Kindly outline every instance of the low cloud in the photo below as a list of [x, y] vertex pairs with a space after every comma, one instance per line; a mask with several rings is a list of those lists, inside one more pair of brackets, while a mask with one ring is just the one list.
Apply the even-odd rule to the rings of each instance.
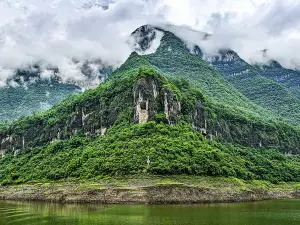
[[[0, 26], [0, 64], [1, 72], [0, 76], [7, 79], [7, 73], [3, 74], [2, 71], [6, 71], [13, 70], [17, 68], [25, 68], [31, 64], [38, 63], [45, 67], [53, 66], [59, 68], [61, 78], [64, 82], [70, 79], [81, 81], [85, 79], [77, 63], [74, 62], [74, 58], [78, 61], [91, 61], [100, 59], [103, 66], [116, 67], [123, 63], [133, 50], [127, 42], [131, 32], [140, 26], [148, 22], [147, 7], [149, 5], [142, 1], [120, 1], [109, 5], [109, 1], [73, 1], [69, 0], [59, 1], [49, 1], [27, 0], [25, 1], [15, 1], [1, 2], [0, 13], [6, 16]], [[46, 77], [50, 74], [46, 72], [42, 75]]]
[[[212, 35], [204, 40], [202, 34], [198, 35], [191, 31], [183, 32], [177, 29], [173, 30], [176, 34], [187, 41], [187, 43], [195, 43], [200, 46], [206, 54], [216, 54], [220, 48], [229, 48], [235, 50], [242, 58], [251, 63], [266, 63], [269, 59], [274, 59], [278, 61], [287, 68], [300, 69], [300, 55], [296, 53], [300, 50], [300, 2], [295, 0], [289, 0], [283, 1], [279, 0], [251, 1], [239, 1], [239, 3], [233, 0], [228, 0], [220, 1], [214, 0], [209, 2], [205, 1], [194, 1], [190, 0], [189, 2], [193, 2], [193, 8], [189, 9], [190, 14], [186, 17], [190, 19], [183, 23], [193, 29], [207, 32]], [[266, 55], [261, 54], [264, 49], [268, 50]], [[181, 26], [180, 19], [177, 19], [176, 24]], [[179, 14], [180, 8], [177, 12], [176, 10], [171, 14]], [[219, 7], [215, 6], [219, 3]]]
[[[43, 66], [42, 78], [48, 79], [52, 72], [46, 69], [50, 66], [58, 67], [63, 81], [73, 80], [81, 82], [86, 79], [77, 62], [101, 60], [102, 65], [109, 66], [116, 68], [123, 63], [132, 51], [131, 45], [128, 44], [128, 39], [132, 31], [144, 24], [167, 24], [178, 25], [174, 32], [189, 44], [198, 44], [206, 54], [213, 54], [221, 48], [231, 48], [250, 63], [263, 62], [269, 59], [276, 59], [285, 66], [291, 68], [300, 68], [300, 55], [296, 53], [300, 50], [300, 3], [295, 0], [261, 0], [244, 0], [240, 1], [232, 0], [187, 0], [183, 1], [163, 0], [23, 0], [0, 0], [0, 87], [5, 85], [5, 81], [11, 77], [15, 68], [24, 68], [30, 64], [39, 63]], [[268, 49], [267, 58], [262, 56], [261, 50]], [[92, 69], [97, 70], [98, 64], [94, 64]], [[205, 38], [206, 33], [212, 34], [209, 38]]]

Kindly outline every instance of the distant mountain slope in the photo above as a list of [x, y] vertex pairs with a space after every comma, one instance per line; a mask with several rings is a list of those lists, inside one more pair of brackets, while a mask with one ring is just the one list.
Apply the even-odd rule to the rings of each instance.
[[[288, 87], [274, 81], [276, 79], [270, 79], [262, 73], [263, 69], [259, 69], [247, 63], [237, 55], [238, 54], [231, 50], [221, 50], [218, 56], [206, 57], [206, 60], [221, 74], [235, 87], [242, 93], [252, 101], [279, 116], [295, 124], [300, 124], [300, 100], [292, 94], [292, 93]], [[273, 68], [273, 72], [276, 74], [277, 68]], [[284, 73], [282, 70], [282, 76], [290, 76], [287, 74], [283, 75]], [[266, 69], [264, 73], [268, 73]]]
[[39, 81], [35, 83], [30, 84], [25, 87], [8, 87], [0, 89], [0, 122], [8, 122], [20, 117], [25, 116], [29, 116], [35, 113], [43, 112], [55, 105], [59, 103], [63, 100], [69, 95], [73, 93], [78, 93], [80, 90], [78, 86], [73, 85], [63, 84], [56, 82]]
[[289, 69], [287, 69], [283, 67], [276, 61], [270, 61], [269, 64], [260, 65], [256, 65], [257, 70], [259, 71], [261, 75], [269, 79], [271, 79], [275, 81], [288, 88], [293, 95], [300, 99], [300, 71]]
[[[43, 112], [65, 99], [68, 95], [81, 92], [82, 87], [89, 89], [95, 87], [102, 81], [112, 72], [112, 68], [102, 66], [101, 61], [96, 61], [79, 63], [81, 64], [79, 70], [85, 78], [84, 80], [80, 81], [72, 80], [66, 81], [62, 81], [58, 75], [59, 71], [57, 68], [50, 68], [46, 71], [49, 73], [49, 77], [43, 77], [42, 73], [44, 72], [38, 64], [34, 65], [28, 65], [28, 67], [24, 69], [17, 69], [14, 76], [7, 81], [7, 86], [3, 88], [0, 88], [0, 123], [6, 122], [10, 122], [15, 119], [25, 116], [29, 116], [35, 113]], [[95, 65], [97, 65], [101, 68], [99, 70], [95, 69]], [[75, 64], [80, 62], [74, 61]]]

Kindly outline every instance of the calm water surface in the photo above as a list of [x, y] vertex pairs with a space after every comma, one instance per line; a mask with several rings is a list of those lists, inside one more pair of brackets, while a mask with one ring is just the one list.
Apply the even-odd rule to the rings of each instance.
[[67, 225], [78, 224], [91, 225], [95, 224], [108, 225], [199, 225], [203, 224], [212, 225], [300, 225], [300, 200], [279, 200], [277, 201], [269, 201], [250, 203], [195, 205], [150, 205], [146, 206], [140, 205], [79, 205], [39, 203], [3, 202], [0, 201], [0, 225], [27, 225], [40, 224]]

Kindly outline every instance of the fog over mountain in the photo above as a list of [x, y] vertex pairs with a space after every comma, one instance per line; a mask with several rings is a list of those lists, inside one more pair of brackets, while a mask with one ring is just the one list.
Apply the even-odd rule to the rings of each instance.
[[[244, 0], [240, 1], [232, 0], [188, 0], [182, 1], [160, 0], [20, 0], [0, 0], [0, 86], [5, 86], [7, 79], [13, 75], [16, 68], [23, 68], [30, 64], [39, 63], [44, 70], [45, 79], [49, 76], [48, 67], [57, 67], [62, 81], [73, 80], [83, 82], [86, 78], [80, 68], [84, 61], [93, 61], [101, 59], [101, 65], [97, 64], [91, 67], [97, 69], [104, 66], [110, 66], [115, 68], [122, 64], [133, 50], [129, 37], [132, 31], [144, 24], [151, 24], [169, 29], [189, 44], [198, 44], [206, 54], [216, 53], [220, 48], [229, 48], [239, 53], [242, 58], [251, 63], [264, 63], [271, 59], [277, 60], [284, 66], [290, 68], [300, 68], [300, 41], [300, 2], [296, 0], [262, 0]], [[209, 38], [203, 38], [203, 32], [210, 34]], [[268, 49], [267, 54], [261, 54], [264, 49]]]

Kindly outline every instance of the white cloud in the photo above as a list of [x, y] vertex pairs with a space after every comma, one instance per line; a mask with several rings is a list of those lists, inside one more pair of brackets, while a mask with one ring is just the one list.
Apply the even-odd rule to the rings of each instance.
[[[56, 0], [39, 0], [13, 1], [11, 0], [8, 5], [1, 1], [0, 15], [3, 11], [4, 18], [0, 27], [0, 68], [7, 70], [11, 70], [37, 62], [41, 62], [59, 67], [61, 77], [65, 81], [70, 79], [82, 81], [84, 78], [77, 65], [73, 63], [72, 59], [75, 58], [80, 61], [85, 60], [101, 59], [102, 63], [109, 66], [117, 66], [124, 62], [132, 50], [127, 43], [128, 38], [131, 32], [138, 27], [146, 23], [148, 5], [141, 1], [128, 1], [124, 0], [112, 5], [108, 11], [100, 7], [90, 8], [80, 8], [86, 1]], [[96, 5], [101, 3], [99, 0]]]
[[200, 31], [204, 31], [212, 34], [209, 39], [203, 42], [203, 34], [182, 28], [174, 27], [169, 29], [185, 40], [188, 44], [195, 43], [202, 47], [205, 52], [209, 54], [215, 53], [221, 48], [230, 48], [236, 51], [243, 58], [247, 61], [252, 63], [259, 62], [264, 62], [268, 59], [262, 57], [261, 50], [268, 49], [268, 57], [277, 60], [285, 66], [291, 68], [300, 68], [300, 54], [294, 54], [300, 50], [300, 2], [296, 0], [211, 0], [197, 0], [177, 1], [165, 0], [164, 3], [168, 5], [165, 8], [165, 20], [172, 24], [188, 26], [189, 28]]
[[0, 66], [0, 88], [5, 87], [6, 85], [6, 81], [13, 76], [13, 72], [11, 70], [3, 69]]
[[[202, 41], [203, 35], [193, 31], [185, 32], [183, 28], [176, 33], [190, 43], [197, 43], [207, 52], [213, 52], [220, 48], [231, 48], [236, 51], [249, 62], [262, 60], [260, 50], [269, 48], [268, 55], [289, 67], [300, 67], [300, 54], [294, 54], [300, 50], [300, 2], [296, 0], [178, 0], [116, 0], [112, 1], [106, 0], [0, 0], [0, 86], [11, 74], [13, 69], [37, 62], [43, 62], [45, 69], [48, 63], [60, 68], [62, 80], [72, 80], [81, 81], [85, 79], [78, 66], [74, 63], [73, 58], [80, 60], [92, 60], [100, 58], [105, 65], [116, 67], [126, 60], [132, 50], [128, 44], [128, 35], [138, 27], [145, 24], [160, 24], [164, 23], [187, 26], [195, 30], [208, 32], [213, 34], [206, 42]], [[47, 71], [42, 74], [46, 79], [51, 73]], [[108, 10], [104, 10], [109, 4], [111, 2]]]

